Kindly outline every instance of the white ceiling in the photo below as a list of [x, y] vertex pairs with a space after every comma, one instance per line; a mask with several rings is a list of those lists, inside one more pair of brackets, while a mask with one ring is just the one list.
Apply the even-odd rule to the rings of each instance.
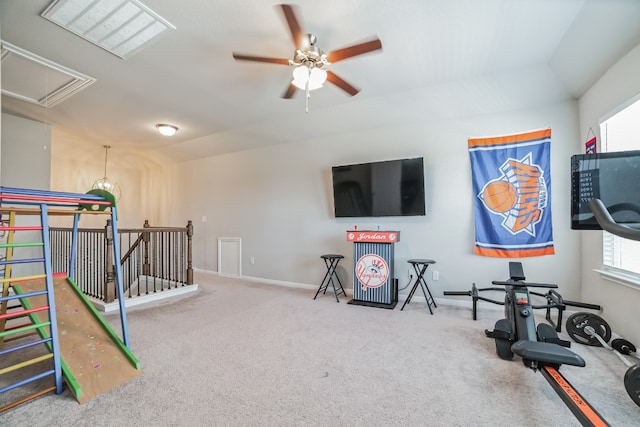
[[[99, 147], [105, 144], [159, 152], [179, 161], [273, 144], [324, 137], [361, 128], [394, 125], [428, 117], [435, 120], [523, 108], [579, 97], [615, 62], [640, 42], [640, 0], [301, 0], [297, 2], [301, 29], [316, 35], [320, 49], [329, 51], [379, 36], [384, 50], [334, 63], [332, 71], [362, 90], [352, 98], [331, 84], [311, 93], [309, 114], [305, 114], [305, 98], [300, 91], [290, 101], [280, 98], [289, 83], [291, 69], [282, 65], [234, 61], [232, 52], [291, 59], [294, 49], [286, 23], [276, 2], [253, 0], [142, 0], [143, 4], [177, 27], [129, 58], [122, 59], [39, 16], [51, 0], [0, 0], [0, 39], [97, 80], [54, 107], [46, 108], [6, 96], [2, 98], [2, 112], [51, 123], [56, 140]], [[181, 128], [173, 138], [162, 137], [154, 128], [155, 123], [171, 123]]]

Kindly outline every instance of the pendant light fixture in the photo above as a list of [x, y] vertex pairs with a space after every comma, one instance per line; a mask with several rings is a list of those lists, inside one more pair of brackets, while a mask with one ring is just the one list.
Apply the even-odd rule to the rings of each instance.
[[91, 189], [98, 189], [107, 191], [112, 194], [117, 201], [120, 199], [121, 193], [119, 185], [111, 180], [107, 176], [108, 150], [112, 147], [108, 145], [104, 145], [105, 151], [104, 173], [104, 177], [95, 181]]

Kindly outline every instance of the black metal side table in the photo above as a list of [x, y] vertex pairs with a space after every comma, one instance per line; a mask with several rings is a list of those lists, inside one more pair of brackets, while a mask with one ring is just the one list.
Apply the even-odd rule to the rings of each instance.
[[[342, 294], [347, 295], [336, 272], [336, 268], [340, 260], [344, 258], [344, 256], [337, 254], [326, 254], [320, 256], [324, 261], [327, 268], [327, 271], [314, 297], [314, 301], [321, 291], [325, 294], [330, 283], [332, 285], [337, 302], [339, 302], [338, 295]], [[334, 278], [338, 281], [338, 289], [335, 285]]]
[[416, 273], [416, 279], [410, 292], [401, 309], [402, 311], [407, 303], [408, 304], [412, 298], [418, 286], [420, 285], [426, 300], [427, 306], [431, 314], [433, 314], [432, 306], [437, 308], [437, 306], [425, 280], [424, 275], [429, 265], [435, 264], [435, 260], [425, 259], [411, 259], [407, 261], [413, 266]]

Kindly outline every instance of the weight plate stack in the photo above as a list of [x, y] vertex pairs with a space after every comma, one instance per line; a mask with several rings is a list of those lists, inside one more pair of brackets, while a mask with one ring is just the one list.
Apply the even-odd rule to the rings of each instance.
[[566, 325], [566, 330], [568, 334], [574, 341], [584, 345], [595, 346], [601, 346], [600, 342], [596, 337], [589, 334], [583, 329], [587, 326], [591, 326], [602, 339], [607, 343], [611, 337], [611, 328], [605, 320], [599, 316], [592, 313], [582, 312], [577, 312], [567, 318]]

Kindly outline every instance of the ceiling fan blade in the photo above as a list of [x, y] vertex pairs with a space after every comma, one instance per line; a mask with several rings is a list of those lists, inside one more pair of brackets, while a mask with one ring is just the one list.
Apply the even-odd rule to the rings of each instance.
[[356, 95], [360, 90], [355, 87], [341, 78], [331, 71], [327, 71], [327, 80], [331, 83], [337, 86], [341, 89], [346, 92], [351, 96]]
[[305, 35], [301, 28], [301, 27], [296, 16], [294, 6], [286, 4], [279, 4], [282, 10], [288, 25], [295, 47], [298, 48], [302, 47]]
[[377, 50], [382, 49], [381, 41], [377, 38], [366, 42], [365, 42], [340, 49], [332, 51], [327, 54], [327, 60], [332, 63], [333, 63], [356, 56], [371, 52]]
[[276, 58], [264, 57], [260, 57], [251, 55], [247, 55], [235, 53], [233, 53], [233, 57], [237, 60], [241, 60], [261, 62], [280, 64], [285, 65], [289, 65], [289, 60], [287, 59]]
[[283, 92], [282, 98], [285, 99], [291, 99], [295, 93], [295, 92], [297, 89], [291, 82], [284, 93]]

